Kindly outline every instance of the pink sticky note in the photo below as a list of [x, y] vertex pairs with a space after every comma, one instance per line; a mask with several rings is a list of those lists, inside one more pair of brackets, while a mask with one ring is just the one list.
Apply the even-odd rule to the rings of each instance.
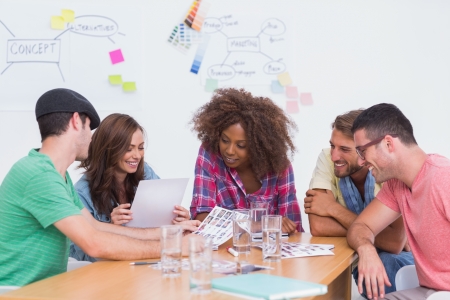
[[300, 102], [304, 105], [312, 105], [313, 103], [313, 101], [311, 93], [301, 93], [300, 96]]
[[119, 49], [109, 52], [110, 57], [112, 64], [116, 64], [124, 61], [123, 55], [121, 49]]
[[287, 113], [294, 114], [298, 113], [299, 111], [298, 101], [294, 100], [289, 100], [287, 101], [286, 102], [286, 109]]
[[298, 90], [296, 86], [286, 86], [286, 96], [289, 98], [298, 98], [299, 94], [298, 95]]

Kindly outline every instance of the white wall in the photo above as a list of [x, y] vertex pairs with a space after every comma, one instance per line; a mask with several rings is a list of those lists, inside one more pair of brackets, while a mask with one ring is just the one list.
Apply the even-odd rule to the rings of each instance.
[[[389, 102], [397, 104], [414, 125], [417, 142], [428, 152], [435, 152], [450, 157], [450, 146], [447, 131], [450, 126], [449, 110], [450, 88], [450, 1], [308, 1], [214, 0], [210, 12], [270, 12], [291, 15], [295, 27], [294, 42], [295, 64], [288, 68], [300, 91], [311, 92], [314, 100], [314, 106], [300, 106], [300, 113], [292, 116], [299, 128], [295, 141], [298, 149], [293, 162], [296, 178], [297, 196], [301, 205], [320, 149], [327, 146], [330, 134], [330, 124], [336, 115], [352, 109], [365, 108], [380, 102]], [[143, 79], [139, 86], [144, 108], [138, 111], [132, 107], [121, 112], [130, 114], [144, 126], [148, 134], [147, 160], [161, 177], [192, 177], [199, 143], [188, 125], [194, 111], [211, 97], [200, 84], [198, 76], [188, 73], [195, 54], [195, 47], [185, 56], [168, 45], [166, 41], [175, 24], [179, 22], [190, 5], [192, 0], [176, 0], [154, 1], [130, 0], [125, 3], [138, 8], [142, 13], [142, 57]], [[15, 161], [27, 154], [30, 148], [40, 146], [39, 134], [32, 107], [29, 111], [0, 111], [0, 181]], [[267, 95], [284, 108], [285, 97], [271, 93], [269, 85], [245, 87], [257, 95]], [[124, 1], [84, 0], [75, 3], [103, 5], [122, 5]], [[76, 1], [39, 1], [62, 8], [68, 8]], [[77, 90], [95, 104], [94, 90]], [[0, 4], [0, 17], [9, 3], [19, 1], [3, 0]], [[79, 178], [79, 172], [70, 170], [74, 182]], [[189, 205], [190, 186], [183, 204]], [[113, 111], [99, 111], [102, 118]], [[0, 90], [6, 88], [0, 75]], [[302, 224], [309, 229], [306, 215]], [[13, 98], [0, 101], [18, 101]], [[5, 43], [0, 38], [0, 48]]]

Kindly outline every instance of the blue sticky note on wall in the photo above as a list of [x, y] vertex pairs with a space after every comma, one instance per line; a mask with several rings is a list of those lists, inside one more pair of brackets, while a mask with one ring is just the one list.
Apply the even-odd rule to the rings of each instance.
[[278, 80], [273, 80], [271, 84], [271, 89], [273, 93], [280, 94], [285, 92], [285, 88], [280, 84]]

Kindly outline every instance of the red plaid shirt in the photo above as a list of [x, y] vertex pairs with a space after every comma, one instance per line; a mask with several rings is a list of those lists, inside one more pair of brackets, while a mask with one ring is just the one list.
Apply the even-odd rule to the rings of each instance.
[[269, 202], [268, 213], [285, 216], [296, 223], [298, 232], [303, 232], [300, 210], [296, 195], [295, 183], [292, 165], [279, 175], [272, 173], [266, 174], [261, 180], [262, 185], [260, 189], [252, 194], [246, 194], [243, 184], [236, 170], [225, 165], [224, 161], [220, 155], [209, 152], [202, 145], [199, 150], [199, 154], [196, 162], [195, 171], [195, 178], [192, 203], [190, 209], [192, 218], [195, 218], [197, 214], [201, 213], [210, 212], [216, 205], [230, 210], [246, 208], [250, 208], [250, 202]]

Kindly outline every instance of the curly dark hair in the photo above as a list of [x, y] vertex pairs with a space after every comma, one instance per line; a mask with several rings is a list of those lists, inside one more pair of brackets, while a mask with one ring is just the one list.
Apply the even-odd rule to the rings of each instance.
[[296, 150], [291, 136], [293, 132], [297, 130], [297, 126], [283, 110], [267, 97], [256, 97], [243, 89], [227, 88], [217, 89], [210, 101], [197, 110], [190, 124], [194, 124], [192, 130], [197, 132], [198, 137], [208, 151], [218, 154], [220, 137], [221, 133], [230, 126], [239, 123], [245, 130], [251, 167], [257, 178], [262, 178], [266, 173], [273, 172], [279, 174], [289, 166], [290, 162], [288, 155], [292, 156]]

